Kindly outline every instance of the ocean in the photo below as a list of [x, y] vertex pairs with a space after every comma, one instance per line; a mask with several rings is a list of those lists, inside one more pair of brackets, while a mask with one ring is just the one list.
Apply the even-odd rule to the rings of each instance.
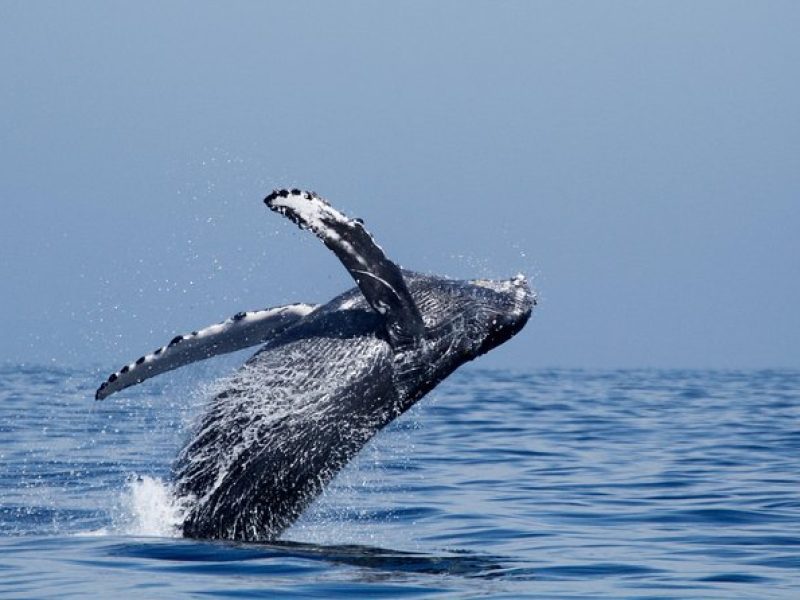
[[0, 367], [0, 598], [164, 597], [377, 598], [800, 598], [800, 371], [563, 370], [506, 371], [480, 369], [478, 364], [463, 368], [369, 443], [280, 541], [268, 545], [185, 540], [175, 535], [178, 518], [169, 493], [170, 467], [208, 393], [204, 371], [190, 367], [187, 375], [144, 384], [99, 403], [92, 399], [96, 384], [105, 377], [99, 370], [25, 365]]

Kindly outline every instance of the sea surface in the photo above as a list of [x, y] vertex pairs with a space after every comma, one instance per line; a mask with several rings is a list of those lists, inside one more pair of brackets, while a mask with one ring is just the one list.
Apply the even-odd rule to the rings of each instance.
[[800, 371], [606, 371], [546, 370], [519, 372], [464, 368], [379, 435], [357, 457], [281, 541], [270, 545], [184, 540], [175, 536], [176, 515], [169, 493], [170, 465], [205, 400], [207, 373], [189, 368], [187, 375], [137, 387], [97, 403], [91, 397], [104, 374], [96, 370], [25, 366], [0, 366], [0, 598], [124, 597], [129, 598], [232, 597], [309, 598], [800, 598]]

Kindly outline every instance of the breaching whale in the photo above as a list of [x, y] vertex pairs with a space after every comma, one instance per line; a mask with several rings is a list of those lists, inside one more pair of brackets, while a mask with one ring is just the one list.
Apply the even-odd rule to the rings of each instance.
[[96, 392], [97, 400], [158, 374], [198, 360], [259, 344], [264, 346], [229, 379], [224, 390], [211, 400], [191, 437], [174, 464], [174, 490], [187, 509], [182, 533], [188, 537], [271, 542], [292, 524], [331, 479], [380, 429], [404, 412], [458, 367], [513, 337], [528, 321], [536, 299], [522, 274], [507, 280], [457, 281], [401, 269], [388, 259], [359, 219], [349, 219], [314, 192], [281, 189], [273, 192], [264, 200], [268, 207], [314, 233], [338, 257], [358, 285], [323, 305], [299, 304], [238, 314], [218, 324], [179, 337], [112, 374]]

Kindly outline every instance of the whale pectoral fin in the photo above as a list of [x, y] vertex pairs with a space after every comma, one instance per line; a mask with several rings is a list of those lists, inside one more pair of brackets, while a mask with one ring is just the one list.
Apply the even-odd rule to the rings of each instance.
[[393, 345], [402, 345], [424, 335], [424, 325], [418, 309], [409, 292], [399, 267], [387, 257], [358, 219], [349, 219], [316, 194], [295, 189], [290, 190], [274, 190], [264, 201], [269, 208], [287, 217], [303, 229], [310, 229], [340, 260], [354, 279], [372, 308], [385, 318], [387, 332]]
[[95, 398], [101, 400], [116, 392], [146, 380], [154, 376], [188, 364], [262, 343], [283, 331], [313, 311], [317, 306], [302, 304], [294, 304], [285, 306], [257, 311], [241, 312], [222, 322], [188, 334], [176, 336], [166, 345], [124, 367], [110, 376], [96, 391]]

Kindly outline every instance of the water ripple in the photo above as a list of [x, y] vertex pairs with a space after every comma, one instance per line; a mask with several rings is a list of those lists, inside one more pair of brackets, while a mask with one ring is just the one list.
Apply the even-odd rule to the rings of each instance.
[[467, 369], [451, 378], [430, 398], [376, 437], [278, 544], [250, 545], [127, 536], [142, 507], [131, 506], [131, 482], [143, 477], [167, 481], [171, 462], [201, 401], [188, 387], [167, 383], [132, 391], [113, 402], [92, 402], [95, 374], [92, 370], [5, 366], [0, 374], [0, 596], [58, 598], [102, 595], [99, 585], [125, 597], [277, 597], [604, 598], [800, 598], [800, 490], [797, 458], [800, 447], [800, 373], [792, 371], [604, 371], [550, 370], [523, 373]]

